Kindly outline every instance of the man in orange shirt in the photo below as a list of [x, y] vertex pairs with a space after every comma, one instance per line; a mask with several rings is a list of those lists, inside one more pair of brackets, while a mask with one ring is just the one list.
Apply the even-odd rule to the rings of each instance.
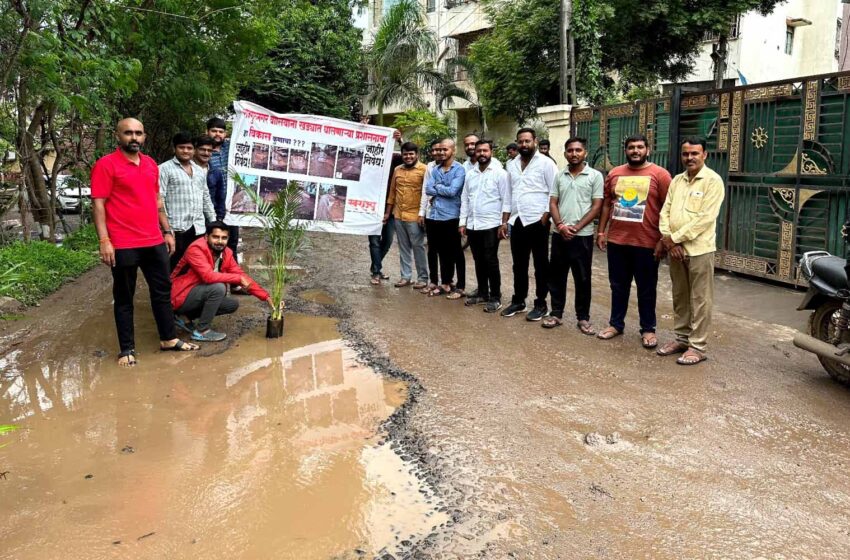
[[602, 250], [607, 250], [609, 279], [612, 295], [609, 325], [596, 336], [602, 339], [610, 339], [623, 334], [632, 281], [636, 283], [642, 345], [646, 348], [657, 347], [656, 326], [656, 295], [659, 260], [664, 252], [659, 229], [659, 217], [671, 180], [669, 172], [648, 160], [650, 151], [646, 137], [638, 134], [625, 139], [624, 146], [627, 163], [611, 170], [606, 178], [602, 211], [597, 232], [597, 245]]
[[[398, 287], [413, 286], [414, 289], [422, 289], [428, 285], [428, 266], [425, 247], [425, 230], [419, 222], [419, 214], [426, 166], [418, 161], [418, 146], [411, 142], [405, 142], [401, 147], [402, 164], [396, 167], [392, 176], [384, 218], [385, 223], [394, 216], [396, 236], [398, 242], [400, 258], [401, 278], [394, 286]], [[412, 278], [411, 255], [415, 261], [417, 273], [417, 282], [413, 283]]]

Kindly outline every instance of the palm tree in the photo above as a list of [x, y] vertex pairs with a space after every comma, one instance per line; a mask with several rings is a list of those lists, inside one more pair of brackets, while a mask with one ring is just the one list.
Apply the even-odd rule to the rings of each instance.
[[378, 125], [383, 125], [383, 113], [386, 106], [395, 103], [407, 106], [425, 107], [424, 91], [429, 90], [436, 94], [437, 108], [441, 109], [446, 100], [453, 97], [469, 99], [469, 92], [456, 86], [446, 74], [435, 67], [434, 62], [438, 53], [438, 40], [433, 31], [428, 28], [426, 19], [419, 2], [415, 0], [399, 0], [384, 17], [371, 45], [365, 53], [366, 64], [369, 75], [367, 102], [378, 109]]

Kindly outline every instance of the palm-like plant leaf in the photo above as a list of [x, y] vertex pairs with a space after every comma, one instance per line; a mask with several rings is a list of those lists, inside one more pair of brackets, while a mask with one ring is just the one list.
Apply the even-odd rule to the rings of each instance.
[[268, 247], [267, 251], [270, 303], [273, 309], [272, 319], [281, 319], [283, 311], [283, 291], [289, 279], [287, 265], [298, 253], [304, 244], [307, 223], [296, 218], [301, 202], [301, 196], [297, 183], [289, 180], [272, 201], [268, 201], [263, 198], [236, 173], [232, 173], [233, 179], [249, 196], [256, 205], [258, 210], [252, 214], [262, 227]]

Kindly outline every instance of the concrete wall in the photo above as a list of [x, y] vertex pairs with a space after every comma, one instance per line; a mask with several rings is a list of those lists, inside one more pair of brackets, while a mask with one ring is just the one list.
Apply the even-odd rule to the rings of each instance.
[[[754, 83], [788, 79], [801, 76], [834, 72], [838, 70], [838, 62], [834, 56], [837, 19], [842, 16], [840, 0], [789, 0], [776, 8], [772, 14], [763, 17], [755, 11], [742, 15], [739, 38], [728, 42], [729, 51], [726, 78], [737, 79], [739, 70], [750, 83]], [[694, 72], [684, 81], [690, 82], [713, 80], [712, 42], [705, 42], [695, 64]], [[811, 25], [796, 27], [792, 55], [785, 54], [786, 31], [786, 18], [804, 18], [811, 21]]]

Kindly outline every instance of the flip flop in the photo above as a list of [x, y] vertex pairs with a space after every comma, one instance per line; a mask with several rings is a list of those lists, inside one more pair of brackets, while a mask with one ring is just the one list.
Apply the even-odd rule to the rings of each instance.
[[401, 288], [410, 286], [414, 283], [411, 280], [407, 279], [402, 279], [394, 284], [394, 287]]
[[582, 334], [590, 336], [597, 335], [596, 331], [592, 325], [589, 321], [584, 320], [577, 322], [576, 326]]
[[381, 280], [380, 276], [374, 276], [370, 279], [370, 283], [373, 285], [379, 285], [381, 284]]
[[656, 354], [660, 356], [668, 356], [682, 353], [688, 350], [688, 346], [685, 344], [674, 340], [666, 343], [661, 347], [656, 350]]
[[450, 300], [457, 300], [462, 298], [465, 294], [463, 290], [455, 289], [450, 292], [446, 297]]
[[176, 343], [172, 346], [164, 347], [160, 345], [160, 351], [173, 351], [177, 352], [194, 351], [198, 350], [200, 348], [198, 345], [178, 339]]
[[[127, 351], [122, 352], [118, 354], [119, 364], [118, 362], [119, 367], [123, 367], [127, 368], [135, 366], [137, 362], [135, 355], [135, 350], [132, 349]], [[120, 360], [126, 357], [128, 359], [126, 364], [121, 364]]]
[[615, 328], [609, 326], [604, 329], [597, 334], [597, 338], [604, 340], [609, 340], [615, 337], [622, 335], [623, 333]]
[[430, 293], [436, 286], [433, 284], [428, 283], [430, 284], [427, 284], [418, 291], [423, 294], [430, 294]]
[[561, 326], [563, 324], [563, 320], [559, 317], [553, 316], [549, 316], [544, 318], [541, 325], [544, 328], [550, 329]]
[[448, 293], [441, 286], [437, 286], [430, 291], [428, 292], [428, 296], [431, 297], [435, 297], [446, 294]]
[[685, 353], [676, 360], [677, 364], [685, 366], [695, 365], [703, 361], [707, 360], [707, 356], [701, 352], [693, 348], [689, 348]]
[[[652, 349], [657, 347], [658, 343], [657, 337], [654, 333], [650, 332], [646, 332], [641, 335], [642, 342], [642, 346], [647, 349]], [[651, 336], [653, 338], [650, 340], [648, 340], [647, 336]]]

